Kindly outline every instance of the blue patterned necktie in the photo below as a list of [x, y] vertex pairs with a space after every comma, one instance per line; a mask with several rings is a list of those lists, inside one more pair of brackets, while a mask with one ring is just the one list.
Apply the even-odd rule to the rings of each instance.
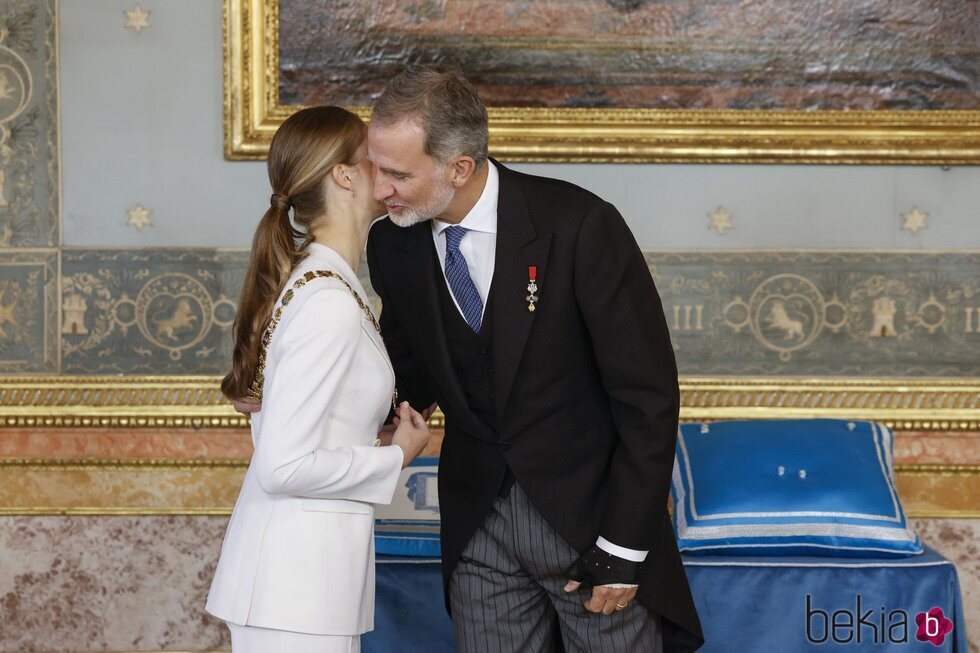
[[482, 321], [483, 303], [470, 275], [466, 261], [459, 249], [460, 244], [468, 229], [458, 226], [450, 226], [444, 230], [447, 246], [445, 260], [445, 274], [453, 295], [463, 314], [464, 318], [475, 333], [479, 333]]

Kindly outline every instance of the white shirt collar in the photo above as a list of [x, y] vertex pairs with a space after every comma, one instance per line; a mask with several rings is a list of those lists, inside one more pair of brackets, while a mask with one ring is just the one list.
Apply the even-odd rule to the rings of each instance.
[[[475, 205], [459, 224], [468, 230], [492, 234], [497, 234], [497, 209], [499, 185], [499, 177], [497, 169], [491, 161], [487, 160], [488, 174], [483, 192]], [[432, 229], [434, 234], [439, 235], [452, 224], [435, 219], [432, 219]]]

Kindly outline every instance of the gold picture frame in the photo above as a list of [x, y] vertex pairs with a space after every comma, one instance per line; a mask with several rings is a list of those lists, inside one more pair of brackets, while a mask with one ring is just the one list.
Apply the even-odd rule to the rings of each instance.
[[[491, 153], [504, 161], [540, 162], [781, 163], [974, 165], [980, 163], [980, 110], [930, 111], [820, 111], [490, 108]], [[278, 96], [279, 51], [278, 0], [223, 0], [225, 155], [228, 160], [265, 159], [273, 134], [284, 119], [302, 107], [281, 105]], [[369, 107], [350, 107], [363, 118], [369, 118]]]

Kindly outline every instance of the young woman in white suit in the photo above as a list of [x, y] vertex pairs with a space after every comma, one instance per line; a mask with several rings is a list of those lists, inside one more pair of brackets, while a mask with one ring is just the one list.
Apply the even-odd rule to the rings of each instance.
[[356, 115], [338, 107], [315, 107], [299, 111], [282, 123], [271, 144], [267, 166], [273, 191], [269, 208], [257, 228], [235, 322], [233, 368], [221, 385], [229, 399], [261, 398], [261, 410], [252, 414], [253, 455], [223, 545], [205, 610], [229, 624], [233, 653], [358, 653], [361, 634], [373, 629], [374, 589], [373, 503], [390, 504], [402, 469], [422, 451], [429, 437], [424, 418], [405, 404], [396, 407], [400, 421], [387, 447], [375, 438], [393, 406], [394, 376], [383, 341], [356, 272], [371, 222], [385, 211], [373, 198], [371, 165], [366, 156], [366, 126]]

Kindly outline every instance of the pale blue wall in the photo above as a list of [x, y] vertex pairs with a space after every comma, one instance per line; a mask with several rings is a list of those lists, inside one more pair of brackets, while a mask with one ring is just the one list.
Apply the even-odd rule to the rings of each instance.
[[[153, 26], [139, 34], [124, 28], [124, 11], [136, 3], [117, 0], [61, 0], [64, 244], [72, 246], [248, 246], [253, 226], [266, 207], [268, 192], [264, 162], [228, 162], [223, 159], [221, 21], [221, 0], [141, 0]], [[843, 248], [980, 249], [980, 167], [965, 167], [944, 171], [936, 167], [846, 166], [786, 166], [523, 164], [519, 169], [567, 179], [593, 190], [619, 206], [644, 248]], [[915, 205], [930, 214], [929, 227], [915, 236], [901, 230], [900, 214]], [[126, 210], [138, 202], [153, 210], [154, 227], [140, 233], [126, 225]], [[707, 213], [721, 205], [734, 215], [735, 229], [722, 236], [708, 229]]]

